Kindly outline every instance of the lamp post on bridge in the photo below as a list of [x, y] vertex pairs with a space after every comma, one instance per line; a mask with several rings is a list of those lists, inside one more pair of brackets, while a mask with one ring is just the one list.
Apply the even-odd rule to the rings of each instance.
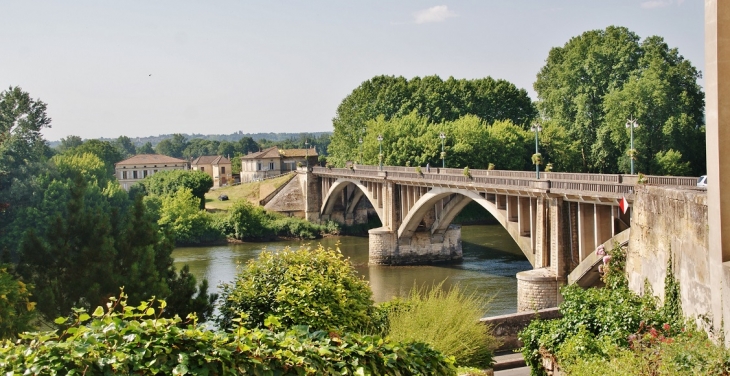
[[362, 164], [362, 156], [363, 158], [362, 148], [363, 140], [361, 136], [359, 139], [359, 155], [360, 153], [359, 164], [363, 165]]
[[444, 132], [440, 132], [439, 137], [442, 141], [441, 160], [442, 158], [442, 168], [445, 168], [445, 159], [446, 155], [444, 149], [444, 145], [446, 136]]
[[305, 140], [306, 156], [306, 162], [307, 172], [309, 171], [309, 167], [308, 152], [309, 149], [308, 146], [309, 145], [308, 140]]
[[630, 129], [630, 148], [629, 152], [630, 162], [630, 169], [631, 175], [634, 175], [634, 161], [636, 157], [636, 151], [634, 148], [634, 129], [639, 127], [635, 119], [631, 118], [627, 119], [626, 127]]
[[533, 155], [533, 163], [535, 164], [536, 168], [536, 178], [539, 179], [540, 177], [539, 166], [541, 162], [541, 156], [539, 152], [538, 143], [539, 133], [542, 129], [540, 123], [536, 123], [532, 125], [531, 130], [535, 132], [535, 155]]
[[377, 138], [377, 139], [379, 142], [379, 168], [382, 172], [383, 163], [382, 144], [383, 137], [380, 133]]

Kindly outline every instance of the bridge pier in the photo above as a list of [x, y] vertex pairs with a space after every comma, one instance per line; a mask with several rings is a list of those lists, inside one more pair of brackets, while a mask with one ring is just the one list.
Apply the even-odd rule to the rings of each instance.
[[461, 225], [451, 225], [444, 233], [433, 237], [430, 232], [415, 232], [411, 238], [398, 240], [397, 232], [384, 227], [369, 230], [369, 265], [393, 265], [424, 264], [453, 261], [462, 259]]

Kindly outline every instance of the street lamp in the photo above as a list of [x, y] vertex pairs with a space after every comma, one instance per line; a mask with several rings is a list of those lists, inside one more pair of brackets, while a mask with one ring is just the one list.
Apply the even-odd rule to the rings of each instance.
[[[542, 129], [540, 123], [536, 123], [532, 125], [531, 130], [535, 132], [535, 157], [539, 159], [538, 138], [538, 134]], [[538, 179], [540, 178], [539, 171], [539, 160], [534, 160], [533, 162], [535, 163], [536, 169], [536, 178]]]
[[377, 139], [379, 142], [379, 151], [380, 149], [379, 156], [379, 168], [382, 172], [383, 160], [382, 147], [382, 143], [383, 137], [380, 133], [377, 138]]
[[360, 150], [360, 160], [359, 162], [362, 166], [362, 147], [363, 141], [362, 137], [359, 138]]
[[305, 140], [306, 156], [306, 161], [307, 173], [309, 169], [308, 151], [309, 150], [308, 145], [309, 145], [308, 140]]
[[446, 155], [444, 149], [444, 144], [446, 136], [444, 132], [440, 132], [439, 137], [442, 141], [441, 160], [442, 158], [442, 168], [445, 168], [445, 157]]
[[627, 120], [626, 127], [630, 129], [630, 148], [629, 152], [631, 173], [632, 176], [634, 173], [634, 162], [636, 155], [636, 151], [634, 148], [634, 128], [639, 127], [635, 119], [631, 118]]

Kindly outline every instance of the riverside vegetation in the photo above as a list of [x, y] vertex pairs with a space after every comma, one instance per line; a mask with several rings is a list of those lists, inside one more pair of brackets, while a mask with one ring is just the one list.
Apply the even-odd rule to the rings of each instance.
[[717, 343], [710, 339], [704, 330], [698, 329], [693, 321], [682, 315], [680, 303], [679, 286], [673, 275], [670, 260], [665, 281], [665, 293], [662, 305], [653, 295], [650, 288], [646, 287], [644, 296], [640, 296], [629, 290], [625, 272], [625, 251], [618, 246], [609, 252], [610, 260], [604, 267], [606, 288], [582, 289], [576, 285], [564, 287], [561, 291], [565, 301], [559, 305], [563, 318], [554, 320], [535, 320], [518, 335], [524, 345], [522, 352], [531, 369], [531, 375], [545, 375], [542, 358], [552, 359], [568, 375], [672, 375], [730, 375], [730, 351], [722, 345], [722, 337]]
[[[234, 282], [223, 286], [218, 330], [210, 330], [199, 323], [193, 312], [184, 320], [177, 316], [165, 318], [166, 302], [150, 299], [132, 307], [124, 293], [90, 313], [83, 309], [75, 309], [71, 315], [53, 320], [60, 329], [50, 332], [22, 332], [16, 341], [4, 340], [0, 345], [0, 370], [11, 375], [31, 372], [35, 374], [177, 374], [232, 375], [236, 374], [327, 375], [354, 374], [367, 375], [420, 374], [457, 375], [457, 365], [483, 367], [492, 365], [492, 351], [498, 343], [488, 334], [491, 329], [478, 322], [481, 303], [457, 291], [423, 294], [415, 290], [409, 299], [376, 306], [367, 285], [338, 251], [320, 248], [313, 249], [285, 250], [276, 254], [264, 252], [258, 260], [252, 260], [242, 269]], [[438, 338], [444, 328], [459, 334], [445, 338]]]

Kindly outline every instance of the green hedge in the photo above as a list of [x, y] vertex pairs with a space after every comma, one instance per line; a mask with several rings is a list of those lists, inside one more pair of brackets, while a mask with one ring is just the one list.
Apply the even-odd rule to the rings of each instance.
[[[191, 317], [186, 327], [178, 317], [171, 319], [162, 318], [160, 311], [165, 302], [153, 308], [154, 301], [146, 302], [137, 307], [126, 307], [123, 296], [121, 301], [110, 304], [106, 311], [99, 306], [91, 315], [77, 310], [74, 321], [62, 332], [23, 333], [17, 342], [3, 341], [0, 346], [0, 371], [7, 375], [33, 374], [38, 375], [191, 375], [359, 375], [455, 375], [453, 360], [444, 356], [422, 343], [399, 344], [390, 342], [379, 337], [348, 334], [340, 336], [321, 331], [310, 331], [308, 327], [298, 326], [282, 331], [236, 328], [232, 332], [208, 331]], [[65, 325], [65, 319], [57, 319], [56, 324]]]

